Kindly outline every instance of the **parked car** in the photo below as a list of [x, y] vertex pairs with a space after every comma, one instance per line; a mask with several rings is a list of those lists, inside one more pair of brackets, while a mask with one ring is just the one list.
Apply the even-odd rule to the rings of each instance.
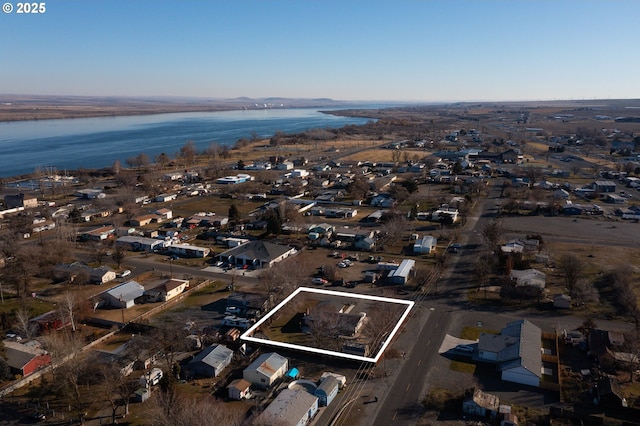
[[346, 268], [350, 265], [346, 264], [343, 260], [336, 265], [340, 268]]
[[456, 243], [449, 246], [449, 251], [453, 253], [457, 253], [460, 251], [461, 247], [461, 245]]
[[129, 270], [125, 270], [120, 273], [116, 275], [121, 278], [125, 278], [131, 275], [131, 271]]
[[232, 315], [236, 315], [240, 314], [241, 310], [239, 307], [229, 306], [227, 308], [226, 306], [225, 313], [228, 314]]
[[327, 280], [323, 278], [317, 277], [312, 279], [312, 283], [315, 284], [324, 285], [328, 283], [328, 280]]

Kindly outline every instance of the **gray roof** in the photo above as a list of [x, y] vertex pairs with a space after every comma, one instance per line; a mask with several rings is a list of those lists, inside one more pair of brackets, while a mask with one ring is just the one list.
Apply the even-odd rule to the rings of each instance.
[[5, 357], [9, 366], [16, 369], [21, 370], [30, 361], [34, 358], [40, 355], [48, 353], [37, 346], [31, 346], [17, 342], [8, 341], [4, 341], [4, 347]]
[[520, 366], [524, 368], [539, 377], [542, 376], [541, 370], [542, 366], [541, 351], [541, 330], [536, 326], [527, 320], [519, 320], [508, 324], [502, 331], [503, 335], [511, 336], [517, 339], [518, 344], [513, 346], [517, 348], [517, 356], [510, 359], [503, 358], [499, 367], [500, 371]]
[[224, 368], [228, 363], [229, 358], [233, 355], [233, 351], [225, 346], [223, 345], [213, 345], [204, 349], [189, 362], [190, 364], [200, 362], [204, 363], [212, 367], [216, 370]]
[[124, 302], [132, 300], [144, 294], [144, 287], [135, 281], [131, 280], [133, 281], [128, 281], [110, 289], [106, 293], [115, 299], [120, 300]]
[[258, 260], [262, 262], [270, 262], [279, 257], [292, 250], [294, 247], [262, 241], [251, 241], [247, 243], [231, 249], [221, 254], [223, 256], [233, 256], [236, 258], [243, 258], [253, 260]]
[[318, 398], [303, 390], [284, 389], [264, 411], [262, 416], [265, 420], [270, 421], [276, 424], [286, 426], [294, 426], [298, 425], [301, 419], [305, 417], [307, 413], [317, 402]]
[[316, 394], [318, 391], [323, 392], [328, 396], [335, 387], [339, 387], [339, 383], [337, 378], [334, 376], [327, 376], [320, 384], [316, 390]]

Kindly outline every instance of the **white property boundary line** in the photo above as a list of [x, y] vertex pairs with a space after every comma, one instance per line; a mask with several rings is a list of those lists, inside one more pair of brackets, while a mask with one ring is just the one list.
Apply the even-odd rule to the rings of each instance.
[[[304, 287], [300, 287], [280, 303], [266, 315], [244, 333], [240, 338], [245, 341], [313, 353], [360, 361], [376, 363], [380, 358], [408, 315], [415, 303], [416, 302], [384, 297], [372, 296], [356, 293], [336, 291]], [[253, 337], [252, 335], [262, 324], [301, 292], [315, 293], [333, 296], [355, 298], [406, 305], [406, 308], [401, 317], [387, 337], [380, 349], [373, 358], [316, 348]]]

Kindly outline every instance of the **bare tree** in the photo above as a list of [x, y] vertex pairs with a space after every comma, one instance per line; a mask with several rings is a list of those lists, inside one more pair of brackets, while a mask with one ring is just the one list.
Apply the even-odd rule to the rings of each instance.
[[64, 294], [59, 306], [59, 313], [62, 320], [66, 325], [67, 319], [71, 327], [72, 331], [75, 332], [77, 331], [76, 326], [75, 312], [76, 312], [78, 303], [77, 298], [78, 298], [77, 294], [69, 291], [66, 291]]
[[571, 291], [574, 288], [580, 277], [583, 269], [583, 264], [577, 257], [577, 256], [571, 253], [569, 253], [561, 256], [558, 263], [558, 266], [564, 277], [566, 287]]
[[579, 303], [599, 303], [599, 294], [597, 288], [589, 281], [585, 279], [579, 279], [576, 283], [571, 294], [572, 298]]
[[24, 335], [27, 339], [32, 337], [32, 330], [30, 326], [31, 313], [29, 311], [26, 307], [22, 306], [15, 313], [16, 324], [15, 324], [17, 331]]
[[203, 398], [198, 398], [182, 394], [177, 389], [173, 388], [166, 391], [156, 392], [147, 405], [145, 414], [150, 424], [158, 426], [206, 426], [214, 424], [229, 426], [240, 426], [244, 419], [244, 410], [237, 410], [230, 404], [226, 404], [216, 398], [208, 396]]
[[185, 143], [185, 145], [180, 148], [180, 157], [185, 161], [185, 167], [187, 167], [194, 163], [197, 153], [197, 149], [194, 142], [190, 140]]
[[126, 257], [126, 253], [125, 249], [121, 246], [116, 244], [113, 251], [112, 258], [115, 262], [116, 262], [118, 270], [120, 268], [122, 263]]
[[129, 403], [130, 397], [139, 385], [136, 381], [122, 374], [119, 368], [113, 363], [103, 363], [99, 365], [99, 370], [102, 392], [105, 398], [109, 403], [112, 413], [112, 424], [116, 424], [116, 417], [118, 408], [124, 406], [124, 416], [128, 415]]
[[501, 238], [503, 233], [502, 222], [497, 220], [493, 220], [483, 228], [482, 232], [482, 236], [492, 252], [495, 250]]

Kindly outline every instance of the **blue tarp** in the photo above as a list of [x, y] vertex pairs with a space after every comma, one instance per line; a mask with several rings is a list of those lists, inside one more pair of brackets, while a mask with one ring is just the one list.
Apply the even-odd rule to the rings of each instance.
[[287, 376], [294, 379], [298, 378], [299, 374], [299, 370], [296, 368], [291, 368], [287, 374]]

